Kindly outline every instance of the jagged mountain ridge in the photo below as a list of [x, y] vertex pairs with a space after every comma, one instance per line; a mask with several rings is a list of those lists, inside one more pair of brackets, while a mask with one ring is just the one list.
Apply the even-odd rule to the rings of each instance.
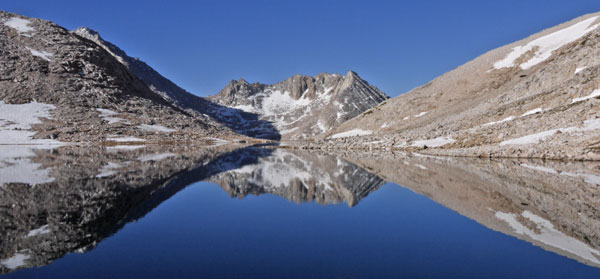
[[346, 75], [322, 73], [314, 76], [295, 75], [281, 82], [273, 84], [249, 83], [242, 79], [230, 81], [227, 86], [215, 95], [208, 97], [209, 100], [221, 105], [238, 109], [251, 113], [258, 114], [260, 119], [271, 122], [280, 134], [282, 139], [294, 140], [305, 139], [327, 132], [346, 121], [386, 100], [387, 96], [377, 88], [364, 80], [353, 71], [349, 71]]
[[[319, 145], [328, 148], [428, 149], [422, 152], [448, 155], [498, 157], [530, 157], [564, 159], [600, 159], [600, 144], [597, 140], [600, 135], [599, 85], [600, 81], [600, 13], [583, 16], [541, 32], [522, 40], [491, 51], [443, 75], [424, 85], [392, 99], [343, 124], [326, 135]], [[349, 136], [362, 136], [350, 140]]]

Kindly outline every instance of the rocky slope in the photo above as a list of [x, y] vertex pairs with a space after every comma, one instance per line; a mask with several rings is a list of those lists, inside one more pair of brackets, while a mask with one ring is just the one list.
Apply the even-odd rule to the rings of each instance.
[[181, 142], [200, 141], [209, 137], [234, 137], [234, 133], [229, 129], [210, 119], [186, 112], [164, 98], [130, 71], [103, 47], [75, 33], [70, 32], [52, 22], [24, 17], [0, 11], [0, 140], [1, 144], [54, 144], [60, 142]]
[[[241, 110], [258, 115], [260, 120], [273, 124], [278, 134], [273, 137], [289, 140], [305, 139], [328, 132], [349, 119], [379, 104], [388, 98], [384, 93], [361, 78], [355, 72], [349, 71], [345, 76], [323, 73], [313, 77], [298, 75], [293, 76], [281, 82], [269, 85], [257, 83], [251, 84], [242, 79], [236, 81], [232, 80], [228, 85], [217, 94], [208, 98], [210, 100], [220, 105]], [[247, 129], [260, 131], [264, 128], [254, 125], [246, 125]], [[241, 125], [246, 124], [240, 121]]]
[[93, 41], [104, 49], [115, 58], [134, 75], [147, 85], [149, 89], [161, 97], [167, 102], [183, 110], [197, 118], [216, 126], [225, 126], [239, 134], [254, 138], [265, 139], [280, 139], [279, 134], [270, 122], [261, 120], [257, 114], [246, 112], [242, 110], [223, 106], [201, 97], [192, 94], [173, 83], [144, 62], [137, 58], [128, 56], [125, 51], [119, 48], [115, 45], [105, 40], [95, 31], [85, 27], [82, 27], [71, 32]]
[[504, 157], [532, 157], [562, 159], [600, 159], [600, 54], [600, 13], [587, 15], [541, 32], [525, 39], [489, 52], [407, 93], [391, 99], [343, 124], [312, 145], [324, 148], [426, 149], [428, 153], [435, 154]]

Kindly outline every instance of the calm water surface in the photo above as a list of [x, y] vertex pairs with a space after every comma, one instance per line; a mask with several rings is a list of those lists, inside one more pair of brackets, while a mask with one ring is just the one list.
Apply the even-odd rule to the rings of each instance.
[[522, 161], [488, 161], [439, 158], [401, 154], [382, 156], [367, 154], [331, 155], [261, 148], [189, 150], [145, 148], [83, 151], [70, 147], [57, 150], [45, 150], [10, 159], [28, 175], [4, 175], [2, 193], [2, 264], [6, 278], [54, 278], [277, 277], [444, 277], [479, 277], [510, 278], [519, 277], [600, 278], [599, 226], [598, 199], [599, 167], [593, 164]]

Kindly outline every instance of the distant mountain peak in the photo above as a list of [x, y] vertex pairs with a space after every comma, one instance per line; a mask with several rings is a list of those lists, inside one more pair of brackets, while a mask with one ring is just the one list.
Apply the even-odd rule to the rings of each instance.
[[256, 114], [263, 120], [272, 122], [281, 135], [283, 139], [303, 139], [318, 135], [338, 126], [343, 122], [377, 105], [388, 98], [384, 93], [361, 78], [352, 70], [344, 76], [338, 74], [322, 73], [312, 76], [297, 74], [277, 83], [269, 84], [254, 83], [250, 84], [240, 81], [231, 81], [217, 94], [207, 98], [218, 104]]

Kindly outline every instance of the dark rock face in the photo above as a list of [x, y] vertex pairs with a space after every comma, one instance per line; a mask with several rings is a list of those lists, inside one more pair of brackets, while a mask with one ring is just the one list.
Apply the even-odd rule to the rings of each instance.
[[345, 76], [322, 73], [313, 77], [298, 75], [293, 76], [281, 82], [269, 85], [257, 83], [251, 84], [242, 79], [232, 81], [222, 90], [217, 94], [207, 99], [221, 105], [238, 109], [259, 115], [259, 119], [273, 123], [274, 127], [280, 134], [282, 139], [305, 139], [325, 133], [333, 129], [342, 123], [379, 104], [388, 98], [384, 93], [361, 78], [355, 72], [349, 71]]

